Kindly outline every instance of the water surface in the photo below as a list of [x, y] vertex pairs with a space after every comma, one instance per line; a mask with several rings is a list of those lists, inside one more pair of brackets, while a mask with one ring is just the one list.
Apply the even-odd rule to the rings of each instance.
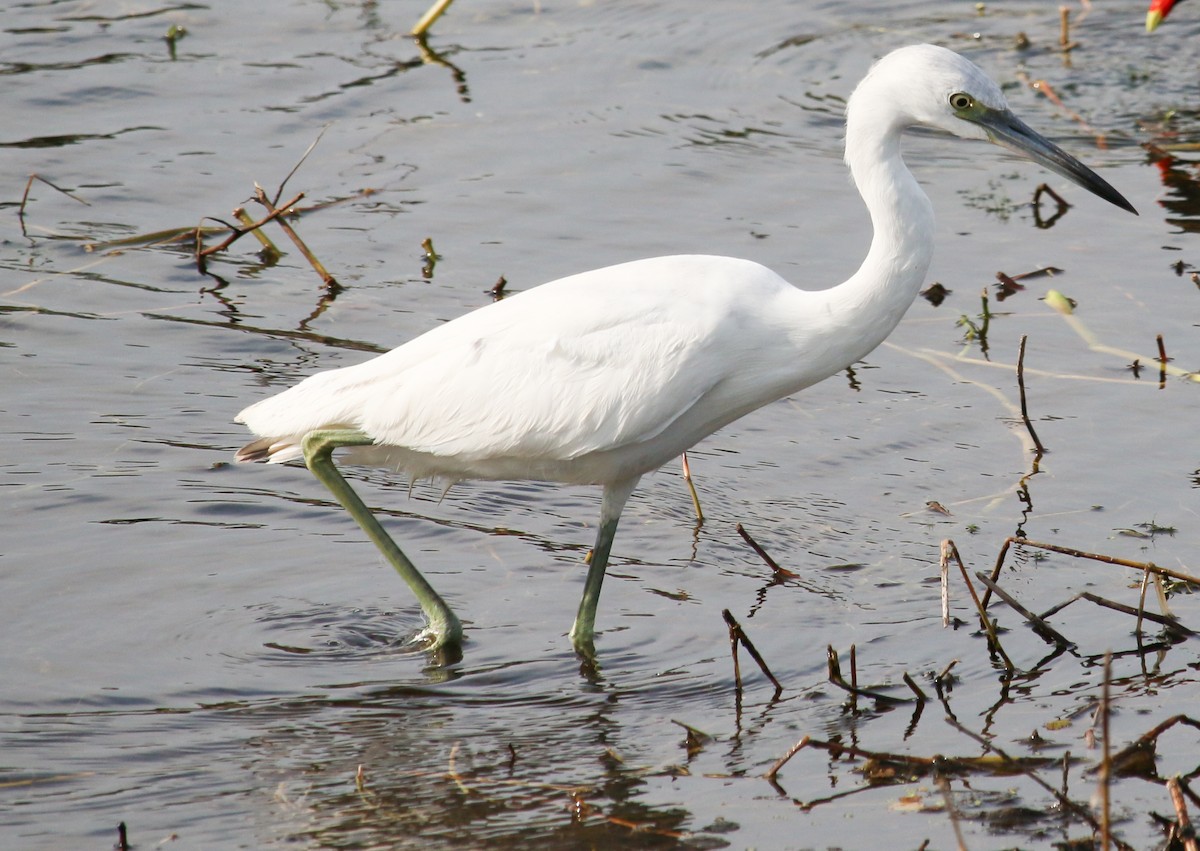
[[[800, 806], [865, 784], [849, 763], [802, 751], [770, 785], [761, 775], [803, 735], [914, 755], [980, 755], [981, 746], [944, 723], [945, 707], [852, 710], [826, 679], [825, 648], [857, 646], [861, 681], [898, 687], [906, 671], [923, 684], [958, 659], [948, 705], [960, 721], [1018, 755], [1032, 730], [1084, 760], [1104, 650], [1116, 651], [1114, 747], [1196, 704], [1196, 641], [1139, 654], [1131, 619], [1077, 602], [1054, 621], [1078, 649], [1038, 666], [1049, 651], [1009, 609], [997, 609], [1021, 677], [1006, 678], [973, 628], [942, 629], [936, 581], [939, 543], [952, 537], [973, 570], [987, 569], [1010, 534], [1197, 573], [1200, 385], [1157, 375], [1155, 335], [1181, 369], [1198, 368], [1196, 154], [1200, 122], [1188, 49], [1200, 27], [1187, 4], [1152, 38], [1141, 36], [1140, 10], [1098, 4], [1073, 30], [1080, 47], [1064, 60], [1053, 8], [1009, 2], [980, 17], [972, 4], [920, 2], [812, 3], [519, 3], [461, 0], [432, 32], [429, 62], [406, 35], [419, 5], [273, 1], [236, 7], [23, 2], [0, 15], [2, 166], [0, 479], [7, 508], [0, 551], [0, 647], [6, 684], [0, 704], [0, 844], [12, 848], [110, 847], [122, 820], [136, 845], [182, 847], [878, 847], [882, 825], [891, 847], [952, 846], [954, 829], [931, 780]], [[1020, 115], [1102, 172], [1143, 214], [1133, 218], [997, 149], [921, 136], [906, 149], [940, 216], [932, 280], [952, 291], [939, 306], [920, 299], [888, 343], [848, 373], [756, 413], [701, 443], [691, 455], [708, 521], [697, 529], [677, 465], [645, 478], [624, 517], [598, 619], [600, 670], [584, 676], [567, 640], [600, 499], [595, 490], [523, 483], [461, 484], [448, 493], [383, 471], [353, 470], [354, 484], [468, 624], [464, 660], [440, 668], [404, 645], [422, 622], [408, 591], [318, 483], [300, 467], [232, 466], [238, 409], [318, 370], [356, 362], [483, 304], [500, 275], [517, 291], [560, 275], [648, 255], [701, 251], [753, 257], [809, 288], [835, 284], [855, 270], [869, 238], [867, 218], [839, 163], [843, 101], [874, 58], [916, 40], [964, 51], [1002, 82]], [[120, 241], [230, 216], [259, 183], [273, 191], [323, 130], [323, 137], [285, 189], [320, 207], [296, 226], [344, 288], [332, 299], [293, 247], [272, 266], [245, 239], [200, 274], [186, 246]], [[1052, 818], [998, 824], [987, 813], [1050, 810], [1054, 800], [1023, 778], [979, 778], [953, 787], [969, 846], [1040, 846], [1088, 831]], [[1038, 610], [1084, 590], [1136, 605], [1135, 572], [1089, 561], [1014, 554], [1004, 584]], [[1138, 848], [1157, 837], [1146, 811], [1171, 812], [1161, 786], [1125, 778], [1113, 790], [1120, 831]], [[745, 692], [735, 690], [723, 608], [740, 619], [785, 688], [779, 697], [742, 654]], [[1049, 453], [1036, 464], [1020, 421], [1013, 361], [1024, 334], [1030, 412]], [[1027, 202], [1045, 180], [1074, 205], [1051, 228], [1039, 229]], [[1099, 342], [1140, 359], [1093, 348], [1041, 299], [1053, 287], [1078, 301], [1077, 318]], [[1048, 266], [1064, 270], [998, 302], [994, 279]], [[1194, 736], [1173, 732], [1159, 773], [1191, 772]], [[800, 579], [778, 582], [734, 530], [739, 522]], [[957, 320], [978, 317], [984, 287], [993, 311], [986, 354]], [[1085, 803], [1095, 789], [1081, 762], [1070, 793]], [[17, 207], [34, 172], [80, 200], [34, 181], [21, 222]], [[1041, 78], [1066, 104], [1059, 108], [1024, 84]], [[1192, 597], [1172, 602], [1186, 624], [1200, 623]], [[426, 276], [421, 241], [429, 237], [442, 257]], [[928, 801], [932, 812], [899, 812], [905, 794]], [[679, 721], [712, 737], [691, 751]], [[960, 585], [953, 610], [967, 624], [972, 614]], [[1167, 161], [1140, 147], [1149, 141], [1176, 153]]]

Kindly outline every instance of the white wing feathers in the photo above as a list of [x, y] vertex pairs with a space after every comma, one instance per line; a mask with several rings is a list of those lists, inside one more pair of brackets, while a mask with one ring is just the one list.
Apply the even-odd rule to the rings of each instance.
[[258, 435], [282, 444], [297, 442], [307, 432], [321, 428], [355, 428], [373, 437], [378, 444], [455, 459], [455, 467], [482, 460], [559, 462], [654, 439], [734, 371], [747, 366], [729, 355], [756, 347], [745, 335], [763, 328], [730, 328], [746, 286], [729, 287], [730, 277], [744, 280], [749, 269], [761, 269], [760, 295], [769, 300], [783, 280], [747, 261], [726, 260], [738, 269], [714, 270], [714, 258], [674, 257], [640, 261], [558, 280], [465, 315], [366, 363], [316, 374], [287, 391], [248, 407], [237, 418]]

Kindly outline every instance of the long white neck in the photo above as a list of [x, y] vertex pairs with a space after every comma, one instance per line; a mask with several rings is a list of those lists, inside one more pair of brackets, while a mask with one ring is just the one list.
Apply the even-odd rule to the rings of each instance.
[[874, 233], [868, 254], [857, 272], [841, 285], [812, 295], [824, 303], [822, 311], [834, 327], [825, 332], [835, 338], [829, 341], [845, 355], [848, 363], [862, 358], [881, 343], [897, 325], [921, 288], [931, 261], [934, 222], [931, 203], [901, 158], [901, 138], [905, 123], [881, 126], [873, 104], [855, 103], [853, 99], [847, 117], [846, 160], [855, 183], [869, 211]]

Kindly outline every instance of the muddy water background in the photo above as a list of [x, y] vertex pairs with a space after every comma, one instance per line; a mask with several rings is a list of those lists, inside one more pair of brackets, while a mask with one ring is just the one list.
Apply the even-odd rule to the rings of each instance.
[[[109, 848], [121, 820], [141, 847], [389, 847], [880, 847], [954, 844], [947, 814], [897, 812], [901, 795], [941, 804], [930, 782], [869, 791], [808, 809], [796, 805], [862, 786], [850, 766], [801, 753], [770, 786], [760, 775], [803, 734], [918, 755], [982, 753], [943, 722], [944, 709], [851, 712], [825, 678], [825, 647], [858, 645], [860, 678], [874, 684], [927, 679], [958, 658], [950, 706], [961, 722], [1020, 755], [1035, 728], [1062, 754], [1094, 759], [1084, 741], [1104, 650], [1117, 651], [1113, 741], [1118, 746], [1196, 702], [1196, 642], [1139, 655], [1130, 619], [1077, 604], [1055, 621], [1079, 648], [1008, 683], [971, 628], [941, 628], [936, 583], [938, 543], [953, 537], [971, 567], [985, 569], [1011, 533], [1196, 572], [1200, 385], [1127, 371], [1128, 358], [1092, 349], [1040, 299], [1052, 285], [1079, 301], [1079, 317], [1101, 342], [1151, 357], [1159, 333], [1180, 367], [1200, 368], [1199, 289], [1175, 264], [1200, 264], [1196, 164], [1151, 165], [1140, 141], [1200, 142], [1192, 45], [1200, 27], [1187, 4], [1153, 38], [1141, 36], [1140, 4], [1099, 4], [1074, 32], [1082, 45], [1065, 67], [1049, 3], [1009, 3], [980, 19], [973, 3], [619, 3], [459, 1], [430, 39], [445, 64], [425, 63], [406, 33], [421, 5], [276, 2], [251, 4], [19, 3], [0, 13], [0, 484], [5, 506], [0, 525], [0, 844], [7, 848]], [[515, 291], [570, 272], [652, 254], [701, 251], [753, 257], [806, 286], [827, 286], [854, 271], [868, 241], [867, 219], [839, 164], [842, 102], [874, 57], [922, 39], [962, 49], [1003, 82], [1018, 113], [1103, 172], [1143, 213], [1135, 219], [1050, 177], [1074, 206], [1052, 229], [1036, 229], [1027, 202], [1046, 174], [986, 146], [916, 138], [908, 153], [940, 216], [933, 279], [953, 291], [940, 307], [919, 300], [892, 339], [853, 371], [738, 422], [698, 446], [692, 458], [709, 520], [698, 530], [676, 467], [647, 477], [626, 512], [598, 621], [599, 675], [584, 677], [565, 637], [576, 604], [599, 494], [536, 484], [461, 484], [448, 494], [378, 471], [355, 471], [355, 484], [469, 624], [464, 661], [439, 669], [402, 646], [421, 618], [405, 587], [304, 469], [229, 465], [246, 434], [230, 420], [242, 406], [317, 370], [355, 362], [482, 304], [500, 274]], [[266, 267], [246, 240], [200, 275], [184, 249], [104, 246], [111, 241], [227, 215], [259, 183], [273, 189], [325, 126], [325, 136], [288, 187], [330, 207], [302, 218], [301, 233], [346, 289], [329, 302], [297, 251]], [[1043, 845], [1087, 830], [1061, 826], [1045, 793], [1018, 777], [954, 785], [970, 847]], [[1005, 584], [1040, 609], [1082, 590], [1136, 604], [1131, 572], [1066, 558], [1017, 556]], [[1051, 264], [1066, 271], [993, 306], [989, 364], [957, 324], [998, 270], [1014, 274]], [[786, 688], [781, 698], [753, 671], [738, 704], [721, 609], [739, 617]], [[1141, 848], [1156, 837], [1146, 810], [1171, 811], [1161, 786], [1125, 779], [1113, 791], [1122, 832]], [[1030, 410], [1049, 450], [1036, 475], [1016, 410], [1013, 364], [1020, 335], [1029, 334]], [[1013, 660], [1031, 670], [1050, 650], [1003, 610]], [[1107, 147], [1018, 80], [1044, 77], [1108, 142]], [[733, 529], [740, 521], [800, 580], [775, 583]], [[1196, 736], [1177, 732], [1158, 769], [1165, 775], [1195, 769]], [[70, 190], [88, 207], [35, 183], [21, 233], [16, 207], [31, 172]], [[426, 279], [419, 242], [428, 236], [443, 257]], [[692, 753], [678, 720], [713, 737]], [[1075, 771], [1071, 794], [1087, 802], [1095, 780]], [[172, 55], [163, 37], [172, 24], [188, 29]], [[1176, 611], [1195, 627], [1198, 606], [1183, 595]], [[954, 612], [971, 619], [960, 589]]]

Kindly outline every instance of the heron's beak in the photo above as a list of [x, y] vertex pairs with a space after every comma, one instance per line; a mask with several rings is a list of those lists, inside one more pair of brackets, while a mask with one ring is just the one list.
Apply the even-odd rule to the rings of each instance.
[[1018, 153], [1062, 176], [1115, 205], [1136, 215], [1137, 211], [1125, 198], [1106, 181], [1078, 160], [1035, 131], [1014, 115], [1011, 111], [985, 109], [971, 119], [985, 130], [992, 141]]

